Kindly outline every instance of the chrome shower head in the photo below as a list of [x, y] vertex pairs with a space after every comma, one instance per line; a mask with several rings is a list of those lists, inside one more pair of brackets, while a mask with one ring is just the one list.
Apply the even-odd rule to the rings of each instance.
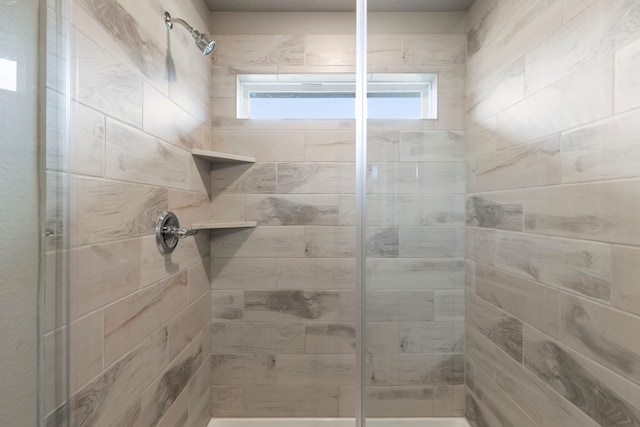
[[190, 33], [194, 39], [197, 46], [204, 55], [210, 54], [214, 49], [216, 45], [215, 41], [208, 35], [200, 32], [192, 27], [185, 21], [179, 18], [172, 18], [169, 12], [165, 11], [165, 24], [169, 29], [173, 29], [173, 24], [178, 23], [184, 26]]

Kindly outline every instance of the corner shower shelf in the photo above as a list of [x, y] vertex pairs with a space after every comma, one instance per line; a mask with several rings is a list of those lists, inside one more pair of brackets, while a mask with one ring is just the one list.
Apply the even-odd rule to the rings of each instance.
[[232, 154], [212, 151], [196, 149], [192, 149], [191, 153], [194, 156], [212, 163], [255, 163], [256, 159], [254, 157]]
[[256, 221], [244, 221], [222, 222], [218, 222], [213, 221], [209, 222], [196, 223], [192, 224], [192, 228], [202, 230], [222, 229], [243, 228], [249, 228], [256, 227], [257, 223]]

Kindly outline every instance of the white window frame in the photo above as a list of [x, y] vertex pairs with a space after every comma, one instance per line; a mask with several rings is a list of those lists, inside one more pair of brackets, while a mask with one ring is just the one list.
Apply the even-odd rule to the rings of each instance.
[[[340, 92], [355, 93], [355, 74], [243, 74], [237, 76], [236, 86], [237, 96], [237, 118], [244, 119], [250, 119], [250, 94], [257, 92], [284, 92], [317, 93], [328, 92], [333, 93]], [[368, 92], [372, 93], [389, 92], [419, 92], [421, 97], [421, 119], [437, 119], [437, 73], [373, 73], [368, 75]]]

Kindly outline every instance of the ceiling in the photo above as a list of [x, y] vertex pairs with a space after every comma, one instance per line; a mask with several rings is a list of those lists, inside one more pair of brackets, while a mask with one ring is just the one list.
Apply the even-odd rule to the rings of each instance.
[[[353, 12], [355, 8], [355, 0], [204, 0], [211, 11], [259, 12]], [[474, 0], [368, 0], [369, 10], [385, 12], [415, 12], [419, 11], [430, 12], [467, 11]]]

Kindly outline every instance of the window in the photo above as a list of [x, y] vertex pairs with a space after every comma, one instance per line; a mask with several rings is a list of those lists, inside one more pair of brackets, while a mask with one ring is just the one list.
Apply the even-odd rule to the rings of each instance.
[[[237, 80], [237, 118], [262, 119], [353, 119], [355, 112], [355, 76], [351, 74], [271, 74], [267, 75], [238, 75]], [[368, 91], [368, 117], [374, 119], [436, 119], [437, 75], [432, 73], [412, 74], [401, 73], [399, 74], [369, 74]]]

